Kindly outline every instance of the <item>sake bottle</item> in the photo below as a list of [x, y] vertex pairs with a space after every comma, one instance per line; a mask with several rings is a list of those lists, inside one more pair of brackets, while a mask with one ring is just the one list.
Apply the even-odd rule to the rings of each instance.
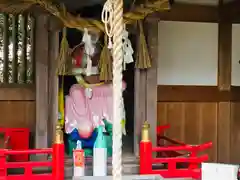
[[73, 155], [74, 153], [73, 159], [74, 157], [73, 161], [74, 159], [74, 177], [77, 177], [84, 176], [85, 167], [84, 156], [84, 150], [82, 149], [82, 145], [81, 141], [78, 140], [77, 142], [76, 149], [75, 148]]
[[101, 125], [100, 124], [97, 128], [97, 130], [98, 134], [94, 144], [93, 153], [93, 176], [107, 176], [107, 147], [106, 138], [103, 133], [103, 128], [105, 128]]

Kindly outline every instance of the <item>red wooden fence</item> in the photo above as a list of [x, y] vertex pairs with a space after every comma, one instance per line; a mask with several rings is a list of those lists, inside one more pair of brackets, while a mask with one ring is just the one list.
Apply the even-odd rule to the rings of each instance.
[[[60, 140], [56, 141], [52, 148], [44, 149], [36, 149], [30, 150], [28, 149], [29, 137], [29, 130], [22, 128], [0, 128], [0, 133], [4, 133], [4, 138], [8, 145], [12, 149], [0, 149], [0, 180], [43, 180], [41, 179], [48, 180], [64, 180], [64, 145], [61, 134], [61, 129], [58, 127], [57, 131], [60, 138]], [[52, 161], [29, 161], [29, 155], [52, 155]], [[52, 169], [52, 173], [38, 173], [34, 174], [33, 169], [36, 168], [41, 168], [44, 167], [48, 167]], [[24, 169], [24, 174], [7, 174], [9, 169]]]
[[[165, 126], [160, 126], [157, 128], [158, 140], [166, 140], [172, 143], [174, 145], [166, 146], [152, 147], [152, 142], [149, 140], [145, 140], [140, 142], [140, 174], [158, 174], [166, 178], [195, 178], [197, 179], [201, 177], [201, 169], [200, 167], [201, 163], [208, 160], [208, 156], [207, 154], [199, 156], [198, 157], [198, 153], [213, 146], [211, 142], [205, 144], [199, 145], [188, 145], [184, 143], [176, 141], [166, 137], [161, 136], [162, 132], [171, 126], [167, 125]], [[166, 164], [167, 168], [152, 169], [154, 164]], [[184, 163], [188, 166], [184, 168], [179, 168], [176, 166], [180, 163]], [[157, 152], [159, 154], [163, 156], [156, 158], [152, 157], [153, 152]], [[167, 152], [176, 152], [175, 154], [176, 156], [171, 156], [169, 157]], [[184, 156], [177, 156], [178, 155], [183, 155], [178, 151], [185, 151]]]
[[[203, 162], [208, 160], [208, 155], [197, 156], [197, 153], [211, 147], [213, 143], [208, 143], [200, 145], [194, 146], [187, 145], [185, 146], [180, 146], [158, 147], [152, 147], [152, 145], [151, 141], [146, 142], [142, 141], [144, 142], [140, 142], [140, 174], [159, 174], [165, 178], [199, 178], [201, 177], [201, 173], [200, 164]], [[168, 157], [162, 158], [152, 158], [152, 153], [155, 152], [159, 152], [161, 151], [189, 151], [190, 156], [188, 157], [174, 157], [166, 158]], [[164, 163], [168, 164], [167, 169], [161, 169], [153, 170], [152, 168], [153, 164], [157, 164], [155, 163], [160, 163], [164, 164]], [[188, 167], [186, 168], [180, 168], [182, 169], [177, 168], [177, 163], [188, 163]]]
[[[55, 144], [54, 143], [53, 148], [37, 150], [5, 150], [4, 149], [0, 150], [0, 180], [43, 180], [41, 179], [48, 180], [64, 180], [64, 144]], [[32, 154], [38, 155], [43, 154], [52, 154], [52, 161], [40, 161], [36, 162], [32, 161], [24, 162], [7, 162], [7, 156], [12, 155], [29, 155]], [[35, 167], [52, 167], [52, 173], [37, 174], [33, 174], [33, 168], [37, 168]], [[25, 169], [23, 174], [19, 174], [9, 175], [7, 172], [7, 170], [13, 168], [21, 168]]]

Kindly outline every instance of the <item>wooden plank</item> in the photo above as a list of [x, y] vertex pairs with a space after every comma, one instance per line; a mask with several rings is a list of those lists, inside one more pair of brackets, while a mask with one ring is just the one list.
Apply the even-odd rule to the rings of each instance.
[[218, 13], [218, 7], [213, 6], [201, 5], [188, 4], [180, 3], [174, 3], [169, 11], [163, 12], [153, 13], [155, 14], [150, 15], [150, 19], [154, 20], [158, 19], [160, 20], [171, 21], [175, 21], [194, 22], [210, 22], [208, 23], [214, 22], [218, 22], [219, 18]]
[[166, 131], [166, 135], [171, 138], [174, 139], [181, 140], [179, 141], [184, 141], [184, 135], [185, 137], [184, 131], [185, 119], [184, 114], [185, 116], [185, 103], [175, 102], [177, 103], [167, 103], [167, 121], [169, 125], [170, 123], [171, 128]]
[[35, 100], [35, 87], [31, 85], [27, 85], [25, 86], [20, 86], [12, 88], [6, 87], [1, 87], [0, 85], [0, 101], [33, 101]]
[[157, 142], [156, 132], [157, 120], [157, 68], [159, 56], [158, 55], [158, 40], [159, 42], [158, 35], [158, 23], [154, 22], [148, 22], [146, 23], [147, 27], [147, 39], [150, 56], [151, 60], [152, 66], [151, 68], [147, 69], [146, 88], [146, 116], [149, 123], [151, 132], [150, 136], [152, 140], [153, 146], [156, 146]]
[[34, 132], [35, 130], [35, 101], [1, 101], [0, 99], [0, 115], [1, 113], [0, 127], [13, 128], [29, 128], [31, 132]]
[[230, 163], [230, 153], [231, 141], [231, 103], [229, 102], [221, 102], [219, 103], [218, 104], [218, 122], [217, 126], [218, 136], [218, 142], [217, 147], [218, 153], [217, 151], [218, 157], [218, 162], [221, 163]]
[[239, 155], [240, 147], [240, 143], [239, 145], [240, 137], [240, 120], [239, 122], [240, 116], [240, 103], [238, 102], [234, 103], [231, 103], [231, 125], [230, 123], [231, 129], [230, 136], [231, 140], [230, 142], [231, 144], [230, 163], [239, 164], [240, 158], [240, 153]]
[[[213, 161], [216, 162], [217, 160], [217, 132], [218, 134], [217, 129], [218, 108], [218, 104], [216, 103], [210, 102], [212, 103], [199, 103], [199, 116], [200, 116], [198, 124], [199, 130], [199, 131], [195, 133], [199, 133], [198, 138], [199, 136], [199, 143], [213, 142], [213, 147], [208, 150], [204, 151], [205, 152], [209, 155], [209, 161]], [[196, 135], [194, 134], [188, 134], [194, 136]]]
[[[48, 129], [48, 146], [51, 147], [52, 145], [52, 140], [53, 142], [56, 126], [56, 125], [58, 118], [58, 76], [56, 73], [57, 65], [57, 59], [59, 52], [59, 32], [57, 31], [52, 31], [50, 32], [49, 41], [49, 82], [48, 80], [49, 86], [49, 97], [48, 101], [49, 105], [49, 110]], [[53, 23], [55, 19], [50, 19], [50, 25]]]
[[200, 103], [194, 102], [190, 102], [184, 103], [182, 104], [185, 104], [185, 108], [184, 117], [185, 120], [182, 122], [185, 122], [185, 126], [184, 131], [185, 135], [183, 141], [184, 142], [188, 144], [199, 144], [199, 133], [197, 133], [199, 129], [200, 116], [199, 109]]
[[9, 81], [9, 56], [8, 58], [9, 50], [9, 46], [8, 48], [9, 44], [9, 20], [8, 22], [9, 16], [6, 14], [4, 14], [3, 19], [3, 29], [4, 27], [3, 36], [3, 83], [8, 83]]
[[48, 147], [47, 131], [48, 117], [48, 63], [48, 28], [47, 30], [48, 24], [48, 16], [43, 14], [41, 15], [36, 16], [36, 37], [35, 41], [39, 43], [36, 44], [35, 58], [36, 62], [36, 125], [35, 146], [37, 148], [44, 148]]

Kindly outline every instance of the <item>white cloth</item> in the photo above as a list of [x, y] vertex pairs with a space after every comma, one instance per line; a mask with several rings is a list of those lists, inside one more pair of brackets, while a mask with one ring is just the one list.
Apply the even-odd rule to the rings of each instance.
[[126, 67], [125, 68], [126, 64], [128, 64], [134, 62], [133, 56], [134, 50], [133, 50], [131, 42], [129, 38], [128, 37], [128, 33], [125, 29], [123, 35], [123, 45], [124, 61], [124, 70]]
[[91, 75], [92, 64], [92, 60], [91, 57], [94, 53], [95, 49], [95, 45], [93, 41], [92, 40], [91, 35], [89, 34], [87, 29], [85, 27], [84, 29], [84, 33], [83, 35], [82, 42], [84, 42], [84, 46], [85, 52], [87, 55], [87, 62], [86, 75], [89, 76]]

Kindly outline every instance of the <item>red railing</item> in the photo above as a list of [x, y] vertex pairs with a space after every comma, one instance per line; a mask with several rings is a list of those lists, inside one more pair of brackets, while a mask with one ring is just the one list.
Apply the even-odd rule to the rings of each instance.
[[[203, 162], [208, 160], [208, 155], [206, 154], [198, 157], [198, 153], [212, 147], [212, 143], [210, 142], [205, 144], [192, 146], [194, 145], [187, 145], [183, 143], [172, 143], [177, 145], [168, 146], [152, 147], [152, 145], [151, 141], [141, 141], [140, 144], [140, 174], [159, 174], [165, 178], [195, 178], [197, 179], [201, 177], [201, 173], [200, 164]], [[186, 151], [185, 155], [189, 155], [186, 157], [181, 156], [179, 157], [166, 157], [166, 156], [158, 158], [153, 158], [152, 156], [153, 152], [159, 152], [157, 153], [168, 152], [178, 152], [181, 151]], [[167, 164], [167, 168], [152, 169], [154, 164]], [[184, 168], [179, 168], [176, 166], [180, 163], [184, 163], [188, 166]], [[159, 128], [157, 130], [158, 133], [162, 132], [163, 129], [165, 129], [169, 128], [168, 126], [164, 126], [164, 128]]]
[[[44, 179], [45, 180], [64, 180], [64, 144], [55, 144], [54, 143], [53, 148], [37, 150], [38, 149], [32, 150], [0, 150], [0, 179], [7, 180], [40, 180]], [[26, 155], [28, 156], [32, 154], [37, 155], [44, 154], [48, 155], [51, 154], [52, 156], [52, 161], [42, 161], [16, 162], [7, 162], [7, 158], [8, 156], [19, 155]], [[36, 174], [33, 173], [33, 168], [37, 168], [38, 167], [47, 167], [52, 168], [52, 173]], [[25, 173], [21, 174], [17, 174], [9, 175], [7, 172], [8, 169], [14, 169], [23, 168]]]
[[[180, 141], [166, 137], [165, 135], [164, 137], [164, 131], [170, 128], [170, 125], [166, 124], [168, 125], [158, 126], [157, 127], [157, 142], [158, 146], [167, 146], [172, 145], [183, 146], [188, 145]], [[158, 155], [161, 157], [176, 157], [186, 155], [180, 152], [174, 151], [166, 151], [164, 152], [158, 152]]]

